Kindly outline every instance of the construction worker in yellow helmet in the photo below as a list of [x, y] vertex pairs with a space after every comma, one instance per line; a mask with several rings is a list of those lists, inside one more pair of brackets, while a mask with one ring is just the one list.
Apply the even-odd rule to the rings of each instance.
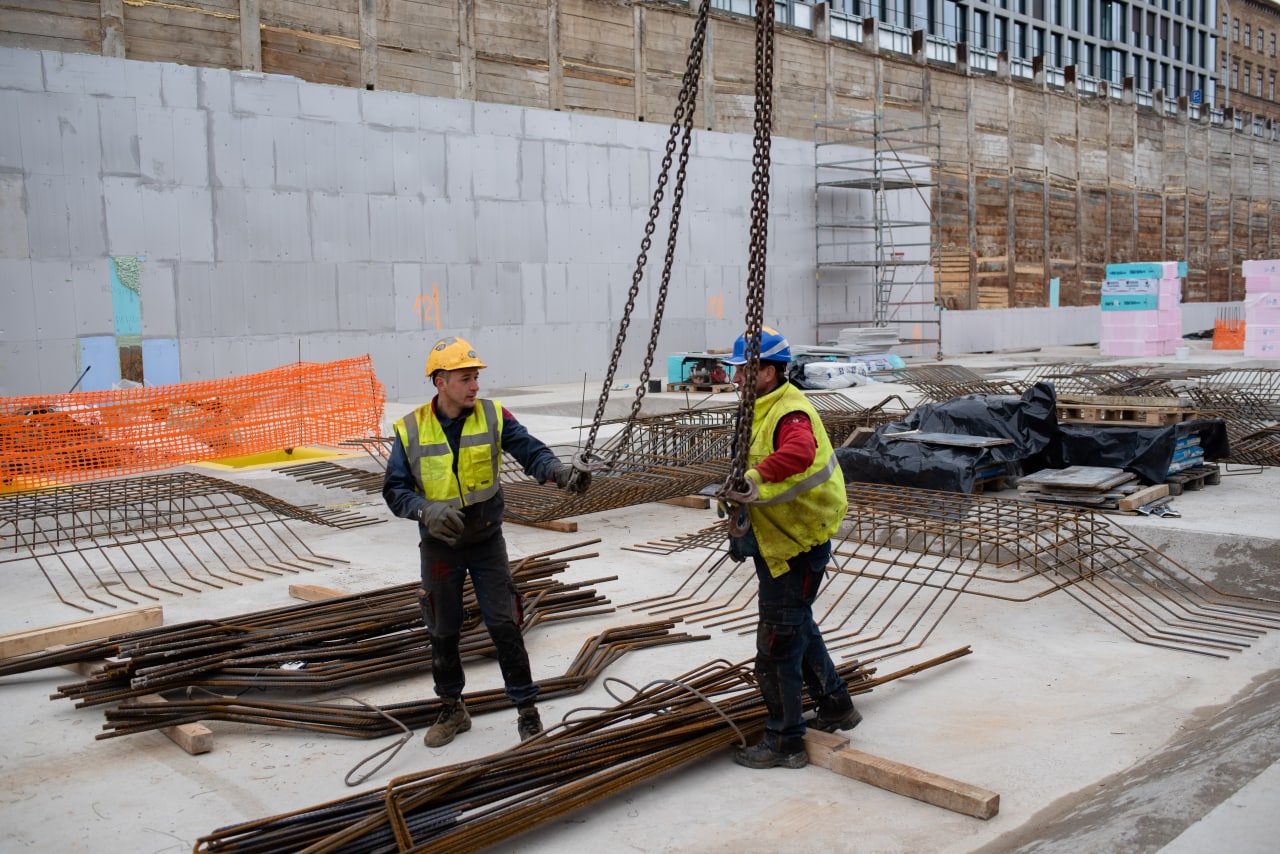
[[419, 522], [421, 576], [420, 603], [431, 642], [434, 689], [442, 705], [424, 740], [428, 747], [442, 747], [472, 726], [462, 696], [465, 683], [459, 648], [464, 616], [463, 593], [465, 579], [470, 575], [481, 614], [496, 649], [507, 696], [518, 710], [518, 732], [522, 742], [543, 732], [535, 701], [540, 687], [534, 683], [522, 634], [523, 604], [513, 582], [502, 526], [504, 502], [499, 476], [503, 451], [514, 457], [534, 479], [580, 495], [589, 487], [590, 473], [561, 462], [545, 444], [531, 435], [498, 401], [478, 398], [479, 371], [486, 367], [469, 341], [453, 336], [436, 343], [429, 353], [425, 370], [436, 388], [436, 397], [398, 421], [383, 486], [383, 498], [396, 516]]

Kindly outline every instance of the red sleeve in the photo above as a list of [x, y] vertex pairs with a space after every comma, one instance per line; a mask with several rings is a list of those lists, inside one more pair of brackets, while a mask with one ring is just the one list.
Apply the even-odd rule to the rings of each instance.
[[807, 470], [814, 462], [817, 446], [812, 424], [804, 412], [794, 412], [783, 417], [775, 433], [774, 444], [776, 450], [755, 466], [765, 483], [776, 483]]

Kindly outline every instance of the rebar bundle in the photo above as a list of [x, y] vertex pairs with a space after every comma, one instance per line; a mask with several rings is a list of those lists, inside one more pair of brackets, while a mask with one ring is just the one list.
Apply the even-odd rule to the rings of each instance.
[[[596, 474], [586, 495], [567, 495], [550, 484], [540, 484], [527, 477], [515, 459], [504, 457], [501, 473], [507, 518], [517, 522], [538, 523], [694, 494], [725, 479], [732, 450], [736, 407], [727, 406], [692, 409], [638, 418], [625, 433], [617, 434], [600, 447], [600, 454], [612, 460], [610, 470]], [[838, 447], [857, 427], [873, 427], [905, 417], [909, 409], [901, 398], [893, 394], [874, 406], [864, 407], [836, 391], [808, 396], [821, 415], [831, 442]], [[331, 487], [352, 489], [372, 494], [381, 491], [383, 473], [321, 461], [275, 469], [289, 476]], [[385, 466], [385, 460], [372, 450], [369, 455]], [[381, 449], [385, 445], [366, 442], [363, 446]]]
[[[920, 647], [961, 595], [977, 595], [1024, 603], [1061, 590], [1131, 639], [1145, 644], [1220, 657], [1242, 650], [1268, 630], [1280, 628], [1280, 602], [1229, 595], [1102, 516], [1078, 508], [1052, 507], [997, 498], [880, 485], [850, 484], [848, 516], [833, 543], [832, 576], [817, 601], [826, 610], [819, 619], [829, 648], [848, 651], [862, 659]], [[726, 552], [724, 527], [721, 523], [693, 534], [636, 547], [655, 554], [702, 547], [713, 551], [673, 593], [630, 605], [641, 612], [732, 631], [749, 632], [754, 624], [755, 577], [751, 564], [732, 565]]]
[[[429, 643], [417, 598], [418, 584], [405, 584], [367, 593], [231, 617], [156, 628], [70, 646], [58, 651], [29, 654], [0, 662], [0, 676], [71, 663], [105, 660], [103, 670], [85, 681], [58, 687], [58, 694], [83, 706], [116, 702], [162, 690], [181, 689], [278, 688], [335, 689], [356, 681], [430, 669]], [[583, 583], [566, 584], [554, 578], [571, 561], [594, 557], [592, 552], [554, 560], [552, 556], [599, 540], [528, 556], [512, 566], [517, 591], [526, 599], [525, 629], [552, 620], [612, 612], [609, 602]], [[483, 628], [473, 590], [468, 583], [464, 593], [464, 655], [492, 653], [492, 644]]]
[[[107, 722], [96, 738], [103, 739], [183, 724], [216, 720], [312, 731], [333, 735], [370, 739], [395, 734], [399, 727], [416, 728], [430, 724], [438, 714], [442, 702], [434, 698], [378, 706], [329, 703], [300, 703], [213, 696], [199, 699], [177, 699], [161, 704], [127, 702], [105, 712]], [[704, 640], [708, 637], [673, 631], [674, 622], [664, 621], [611, 628], [587, 640], [563, 675], [538, 680], [540, 701], [579, 693], [626, 653], [668, 644]], [[469, 713], [473, 716], [510, 708], [510, 701], [501, 688], [465, 692], [463, 697]], [[480, 644], [472, 637], [463, 640], [463, 657], [490, 656], [496, 652], [491, 644]], [[430, 672], [430, 650], [421, 651], [410, 667], [414, 673]], [[383, 672], [376, 675], [384, 679], [396, 674]]]
[[315, 553], [286, 523], [296, 521], [347, 529], [383, 521], [348, 511], [296, 506], [249, 487], [195, 473], [169, 473], [14, 494], [0, 503], [0, 555], [0, 565], [34, 563], [63, 603], [90, 613], [92, 608], [66, 598], [55, 577], [68, 579], [62, 586], [76, 589], [86, 601], [113, 608], [120, 602], [138, 604], [139, 599], [158, 600], [158, 593], [176, 595], [292, 573], [343, 564], [348, 561]]
[[[399, 851], [475, 851], [493, 845], [736, 743], [741, 744], [761, 730], [766, 712], [748, 665], [714, 661], [674, 679], [658, 679], [599, 714], [572, 719], [509, 751], [393, 780], [385, 787], [302, 810], [220, 829], [198, 839], [195, 851], [246, 854], [289, 851], [328, 852]], [[879, 679], [857, 666], [840, 668], [852, 692], [866, 692], [874, 686], [960, 658], [970, 651], [965, 647]]]
[[903, 383], [916, 389], [922, 396], [922, 401], [944, 402], [959, 396], [970, 394], [1020, 394], [1009, 382], [988, 379], [968, 368], [954, 365], [923, 365], [877, 372], [876, 377], [882, 381]]
[[1263, 466], [1280, 465], [1280, 420], [1277, 416], [1277, 402], [1260, 396], [1252, 390], [1241, 388], [1228, 389], [1223, 387], [1206, 385], [1187, 389], [1187, 394], [1200, 412], [1208, 416], [1223, 419], [1230, 444], [1226, 462]]

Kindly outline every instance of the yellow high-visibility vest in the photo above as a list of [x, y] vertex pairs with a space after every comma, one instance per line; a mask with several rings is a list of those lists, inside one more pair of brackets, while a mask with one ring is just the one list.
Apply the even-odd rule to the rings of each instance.
[[395, 423], [395, 431], [406, 451], [410, 468], [424, 497], [430, 501], [444, 501], [456, 508], [477, 504], [495, 496], [500, 489], [499, 472], [501, 459], [502, 407], [498, 401], [479, 399], [463, 426], [458, 452], [456, 478], [454, 472], [454, 455], [431, 403], [425, 404]]
[[755, 401], [748, 465], [755, 466], [774, 451], [773, 440], [779, 422], [788, 414], [801, 411], [807, 415], [813, 428], [817, 444], [815, 459], [809, 468], [781, 482], [760, 484], [760, 502], [749, 505], [749, 514], [756, 541], [773, 577], [777, 577], [787, 572], [789, 559], [828, 540], [836, 533], [848, 510], [845, 483], [825, 429], [817, 412], [805, 395], [789, 383], [785, 383]]

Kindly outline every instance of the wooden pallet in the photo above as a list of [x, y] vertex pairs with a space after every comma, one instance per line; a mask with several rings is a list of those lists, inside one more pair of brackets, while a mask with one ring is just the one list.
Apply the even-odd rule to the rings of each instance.
[[1200, 490], [1206, 485], [1216, 485], [1220, 483], [1221, 475], [1219, 466], [1215, 464], [1205, 464], [1168, 475], [1165, 482], [1169, 488], [1169, 494], [1174, 496], [1181, 495], [1184, 490]]
[[1175, 424], [1195, 417], [1194, 410], [1178, 407], [1133, 406], [1113, 406], [1070, 404], [1058, 403], [1057, 408], [1057, 420], [1061, 423], [1119, 424], [1150, 426], [1163, 426]]
[[734, 391], [734, 384], [730, 383], [716, 383], [702, 384], [683, 382], [679, 383], [668, 383], [666, 390], [669, 392], [687, 392], [718, 393]]
[[974, 494], [980, 495], [986, 492], [997, 492], [1005, 490], [1007, 486], [1007, 475], [996, 475], [977, 479], [974, 483]]

